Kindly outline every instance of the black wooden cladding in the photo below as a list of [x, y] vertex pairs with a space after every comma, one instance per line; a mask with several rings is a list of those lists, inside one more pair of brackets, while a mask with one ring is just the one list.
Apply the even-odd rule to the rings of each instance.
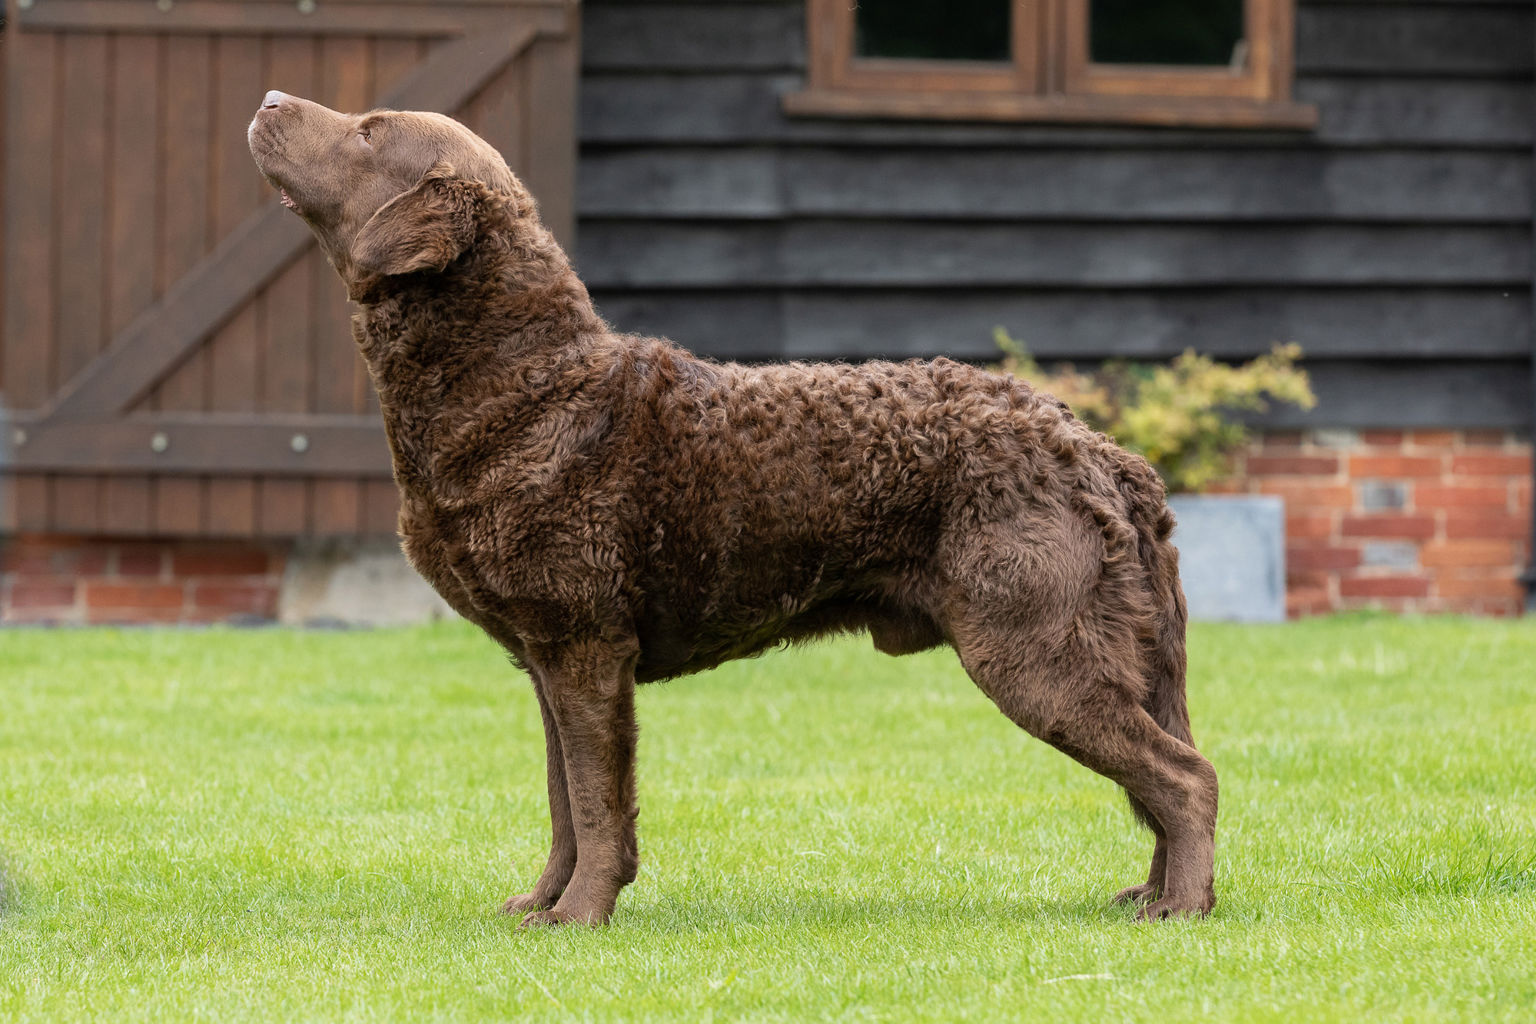
[[978, 361], [993, 358], [992, 327], [1003, 324], [1045, 358], [1166, 357], [1188, 346], [1235, 359], [1290, 339], [1306, 347], [1321, 403], [1314, 415], [1278, 414], [1274, 421], [1343, 425], [1523, 425], [1530, 421], [1533, 14], [1521, 0], [1299, 0], [1296, 97], [1320, 108], [1315, 132], [1195, 130], [786, 118], [779, 101], [804, 83], [804, 3], [749, 0], [709, 4], [586, 1], [577, 261], [603, 312], [620, 328], [668, 335], [707, 354], [741, 359], [901, 357], [944, 353]]

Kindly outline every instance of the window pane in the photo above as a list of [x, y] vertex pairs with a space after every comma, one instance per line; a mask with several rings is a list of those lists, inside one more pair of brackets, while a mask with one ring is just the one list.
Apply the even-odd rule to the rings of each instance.
[[862, 57], [1008, 62], [1011, 58], [1010, 35], [1010, 0], [845, 0], [856, 5], [855, 54]]
[[1230, 65], [1235, 47], [1243, 40], [1243, 0], [1090, 0], [1090, 55], [1092, 62], [1107, 63], [1202, 65]]

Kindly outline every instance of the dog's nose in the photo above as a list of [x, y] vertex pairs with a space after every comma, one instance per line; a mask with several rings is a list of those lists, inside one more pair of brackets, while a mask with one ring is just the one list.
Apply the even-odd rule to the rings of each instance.
[[262, 105], [263, 109], [276, 109], [282, 102], [288, 98], [285, 94], [277, 90], [270, 90], [265, 96]]

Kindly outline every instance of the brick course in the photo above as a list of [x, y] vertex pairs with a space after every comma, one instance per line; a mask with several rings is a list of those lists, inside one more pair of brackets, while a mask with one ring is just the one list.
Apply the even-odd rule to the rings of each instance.
[[255, 623], [275, 620], [286, 549], [282, 544], [252, 541], [150, 541], [92, 537], [25, 535], [9, 539], [0, 552], [0, 623], [86, 624], [91, 623]]
[[1529, 441], [1509, 433], [1485, 430], [1280, 431], [1261, 438], [1237, 462], [1235, 475], [1219, 489], [1226, 492], [1277, 494], [1286, 500], [1288, 612], [1294, 616], [1370, 607], [1402, 611], [1507, 615], [1520, 613], [1525, 595], [1518, 578], [1529, 562], [1532, 450]]

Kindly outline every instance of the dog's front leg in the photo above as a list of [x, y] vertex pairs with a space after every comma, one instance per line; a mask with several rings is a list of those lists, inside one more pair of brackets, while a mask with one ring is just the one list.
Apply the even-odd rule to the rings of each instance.
[[577, 844], [572, 822], [564, 758], [558, 728], [547, 694], [548, 683], [538, 670], [534, 669], [531, 674], [545, 732], [549, 807], [551, 819], [551, 848], [545, 868], [531, 891], [508, 898], [502, 909], [502, 913], [519, 915], [553, 907], [567, 887], [577, 862]]
[[609, 643], [594, 641], [570, 645], [542, 657], [537, 671], [546, 684], [545, 695], [557, 726], [576, 847], [575, 867], [561, 896], [552, 908], [532, 912], [523, 920], [524, 925], [576, 922], [596, 925], [608, 921], [620, 891], [637, 873], [635, 754], [637, 735], [634, 713], [634, 654]]

